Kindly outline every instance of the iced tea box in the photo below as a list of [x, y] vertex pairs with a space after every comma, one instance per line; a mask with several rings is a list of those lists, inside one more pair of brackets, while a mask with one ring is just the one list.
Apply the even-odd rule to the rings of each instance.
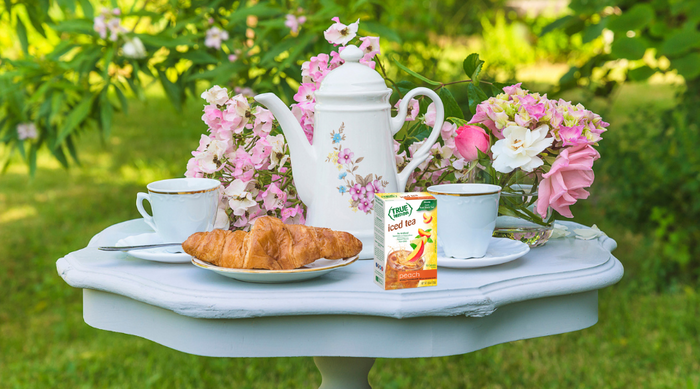
[[413, 193], [376, 193], [374, 201], [374, 253], [375, 257], [374, 282], [386, 290], [433, 286], [437, 286], [437, 201], [432, 195], [422, 192]]

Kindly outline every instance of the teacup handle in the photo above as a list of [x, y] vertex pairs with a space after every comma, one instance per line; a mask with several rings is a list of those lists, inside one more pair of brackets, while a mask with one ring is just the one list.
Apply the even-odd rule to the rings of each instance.
[[143, 206], [143, 201], [146, 200], [151, 204], [150, 196], [148, 193], [138, 192], [137, 195], [136, 205], [137, 209], [143, 218], [145, 223], [151, 227], [156, 232], [156, 227], [152, 216], [147, 213]]
[[406, 94], [399, 105], [397, 115], [391, 119], [391, 127], [392, 135], [396, 134], [402, 127], [406, 119], [407, 108], [408, 104], [413, 97], [417, 95], [423, 95], [428, 97], [434, 102], [436, 110], [436, 119], [431, 133], [424, 143], [415, 153], [410, 163], [399, 173], [397, 173], [397, 183], [399, 192], [405, 192], [406, 185], [409, 177], [415, 168], [424, 162], [430, 155], [430, 149], [437, 140], [444, 121], [444, 107], [442, 102], [438, 95], [433, 91], [424, 87], [419, 87], [413, 89]]

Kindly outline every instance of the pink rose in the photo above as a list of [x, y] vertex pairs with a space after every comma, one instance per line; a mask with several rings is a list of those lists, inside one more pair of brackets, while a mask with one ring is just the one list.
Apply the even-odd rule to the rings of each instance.
[[583, 189], [590, 186], [594, 180], [593, 162], [601, 156], [591, 145], [581, 145], [564, 149], [554, 162], [550, 171], [543, 175], [543, 180], [539, 186], [539, 193], [536, 210], [539, 215], [545, 216], [549, 206], [565, 217], [573, 218], [569, 207], [579, 199], [585, 199], [589, 196], [589, 192]]
[[481, 127], [470, 125], [465, 125], [457, 128], [457, 135], [455, 138], [455, 147], [457, 152], [467, 161], [473, 161], [479, 158], [477, 149], [485, 153], [488, 152], [490, 144], [489, 136]]

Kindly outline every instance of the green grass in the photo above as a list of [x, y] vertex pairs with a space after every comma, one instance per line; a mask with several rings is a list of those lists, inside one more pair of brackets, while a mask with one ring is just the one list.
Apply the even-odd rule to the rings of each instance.
[[[185, 354], [137, 337], [93, 329], [83, 322], [81, 291], [68, 286], [56, 273], [55, 260], [69, 252], [83, 248], [94, 234], [116, 222], [139, 217], [135, 207], [135, 193], [145, 189], [145, 184], [156, 179], [182, 176], [190, 151], [197, 146], [200, 132], [204, 131], [199, 102], [190, 102], [187, 109], [179, 115], [158, 95], [147, 104], [133, 103], [129, 115], [118, 115], [112, 137], [102, 146], [96, 134], [85, 134], [81, 141], [82, 166], [66, 170], [42, 153], [36, 178], [29, 180], [24, 166], [16, 164], [0, 180], [0, 372], [0, 388], [148, 388], [309, 388], [318, 386], [321, 380], [311, 358], [253, 358], [230, 359], [201, 357]], [[600, 323], [583, 331], [504, 344], [461, 356], [404, 360], [378, 359], [370, 375], [370, 382], [378, 388], [700, 388], [700, 295], [688, 286], [675, 293], [640, 293], [639, 281], [646, 250], [646, 237], [632, 234], [614, 221], [602, 219], [594, 197], [573, 209], [577, 221], [587, 224], [596, 223], [620, 244], [615, 254], [627, 268], [622, 282], [600, 292]]]

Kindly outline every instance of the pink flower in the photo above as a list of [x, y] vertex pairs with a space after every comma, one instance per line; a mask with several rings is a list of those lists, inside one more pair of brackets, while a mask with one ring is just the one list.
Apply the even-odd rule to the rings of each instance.
[[518, 83], [513, 85], [502, 88], [507, 95], [515, 95], [519, 93], [524, 91], [520, 88], [522, 83]]
[[458, 128], [455, 124], [448, 122], [444, 122], [441, 131], [441, 136], [444, 142], [444, 145], [449, 147], [451, 149], [455, 149], [455, 144], [454, 137]]
[[262, 195], [264, 208], [268, 211], [277, 209], [281, 209], [286, 201], [287, 197], [286, 193], [277, 187], [276, 183], [271, 183]]
[[324, 36], [327, 41], [332, 44], [345, 46], [347, 43], [355, 37], [359, 26], [359, 19], [354, 23], [347, 25], [340, 23], [338, 16], [331, 19], [336, 22], [328, 28], [328, 29], [324, 31]]
[[564, 149], [554, 162], [549, 172], [542, 175], [543, 179], [539, 186], [539, 192], [536, 210], [539, 215], [545, 216], [549, 206], [565, 217], [573, 218], [569, 207], [579, 199], [585, 199], [589, 196], [589, 192], [583, 189], [590, 186], [594, 180], [593, 162], [601, 156], [591, 145], [580, 145]]
[[370, 213], [372, 211], [373, 207], [373, 198], [363, 198], [365, 199], [361, 199], [359, 205], [358, 204], [358, 209], [366, 213]]
[[[308, 76], [316, 83], [320, 83], [327, 73], [330, 71], [328, 67], [329, 57], [327, 54], [322, 53], [310, 59], [308, 69]], [[304, 75], [303, 72], [302, 70], [302, 75]]]
[[295, 206], [290, 208], [283, 208], [281, 212], [281, 218], [282, 222], [286, 222], [289, 218], [294, 218], [294, 217], [303, 213], [303, 210], [299, 204]]
[[185, 173], [185, 177], [192, 178], [202, 178], [203, 174], [199, 168], [199, 166], [198, 162], [196, 158], [192, 158], [188, 160], [187, 165], [187, 169]]
[[105, 16], [101, 15], [94, 17], [94, 22], [93, 27], [94, 31], [98, 33], [102, 39], [106, 39], [107, 33], [107, 25], [105, 21]]
[[559, 135], [564, 146], [575, 146], [589, 143], [588, 139], [583, 135], [583, 131], [584, 127], [582, 124], [581, 125], [569, 127], [565, 126], [561, 126], [559, 129]]
[[435, 105], [436, 104], [432, 103], [428, 106], [426, 114], [424, 116], [424, 120], [426, 125], [432, 127], [434, 126], [436, 118], [436, 110]]
[[265, 138], [260, 138], [257, 142], [251, 151], [251, 160], [255, 166], [256, 169], [260, 170], [265, 169], [265, 165], [268, 163], [268, 159], [272, 151], [272, 147], [269, 143]]
[[[407, 110], [406, 121], [414, 121], [418, 115], [420, 111], [419, 102], [415, 99], [411, 99], [408, 104], [407, 106]], [[403, 99], [399, 99], [395, 105], [393, 106], [398, 109], [399, 106]]]
[[341, 164], [345, 164], [347, 165], [352, 163], [352, 158], [355, 154], [348, 148], [346, 148], [339, 152], [338, 157], [338, 163]]
[[314, 95], [315, 90], [316, 92], [316, 87], [314, 83], [302, 83], [299, 88], [297, 93], [293, 96], [294, 100], [300, 103], [306, 102], [311, 103], [315, 102]]
[[477, 149], [485, 153], [488, 152], [490, 144], [489, 140], [489, 136], [480, 126], [467, 125], [457, 128], [457, 135], [455, 139], [455, 147], [457, 152], [467, 161], [473, 161], [479, 158]]
[[37, 129], [35, 124], [31, 122], [26, 123], [21, 123], [17, 125], [17, 132], [19, 140], [32, 139], [37, 139], [38, 135]]
[[221, 48], [221, 43], [229, 38], [228, 32], [224, 30], [219, 29], [218, 27], [213, 27], [206, 31], [205, 46], [211, 48], [218, 49], [217, 50]]
[[364, 51], [365, 55], [370, 55], [373, 57], [378, 54], [380, 54], [380, 50], [379, 37], [362, 37], [359, 38], [362, 43], [359, 48]]
[[269, 134], [272, 128], [274, 117], [272, 113], [268, 110], [263, 108], [264, 107], [257, 106], [254, 111], [255, 118], [253, 130], [253, 133], [257, 136], [264, 138]]
[[300, 103], [291, 105], [293, 114], [299, 122], [310, 144], [311, 144], [313, 140], [314, 124], [314, 103]]
[[371, 184], [373, 187], [374, 194], [375, 193], [384, 193], [385, 189], [381, 182], [379, 180], [375, 180], [371, 182]]
[[545, 114], [545, 110], [546, 108], [544, 103], [538, 103], [540, 104], [524, 105], [525, 109], [528, 113], [531, 118], [536, 122], [540, 120]]
[[328, 66], [329, 70], [332, 70], [338, 67], [344, 63], [344, 62], [345, 61], [340, 58], [340, 53], [333, 50], [330, 54], [331, 59]]
[[234, 54], [230, 54], [228, 57], [229, 62], [234, 62], [238, 60], [238, 56]]
[[306, 22], [306, 18], [305, 16], [295, 17], [297, 16], [291, 14], [287, 14], [286, 16], [286, 20], [284, 24], [291, 30], [292, 34], [296, 35], [299, 31], [299, 27]]
[[365, 198], [366, 188], [362, 186], [359, 184], [355, 184], [355, 185], [351, 187], [349, 192], [350, 192], [352, 199], [353, 200], [357, 200]]
[[375, 56], [369, 55], [371, 54], [367, 54], [362, 58], [360, 59], [359, 63], [367, 66], [371, 68], [371, 69], [375, 69], [376, 65], [376, 63], [371, 59]]

